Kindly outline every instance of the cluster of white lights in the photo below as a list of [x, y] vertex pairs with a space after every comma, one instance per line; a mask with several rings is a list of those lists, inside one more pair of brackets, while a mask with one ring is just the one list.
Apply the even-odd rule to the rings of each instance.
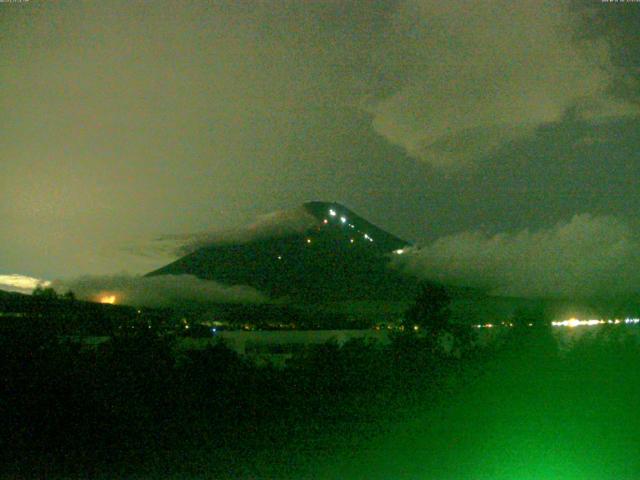
[[399, 254], [399, 255], [404, 253], [404, 249], [398, 249], [394, 251], [395, 254]]
[[622, 323], [627, 324], [636, 324], [640, 323], [640, 318], [627, 318], [623, 320], [617, 319], [597, 319], [581, 320], [574, 318], [569, 319], [561, 321], [553, 321], [551, 326], [558, 327], [568, 327], [572, 328], [580, 326], [593, 326], [607, 324], [613, 324], [617, 325]]
[[[341, 223], [345, 225], [348, 224], [348, 225], [351, 229], [355, 229], [355, 226], [353, 224], [349, 223], [347, 217], [343, 215], [342, 214], [339, 218]], [[331, 209], [330, 208], [328, 212], [331, 217], [335, 217], [338, 215], [336, 211], [337, 210]], [[369, 240], [367, 241], [373, 242], [373, 238], [368, 235], [367, 233], [363, 233], [363, 235], [364, 239]], [[328, 219], [324, 218], [326, 219], [323, 219], [323, 224], [328, 224]], [[354, 243], [352, 239], [349, 243]], [[398, 253], [403, 253], [401, 252], [395, 252]], [[309, 243], [311, 242], [306, 242]]]
[[[514, 327], [514, 324], [510, 322], [502, 322], [499, 324], [494, 324], [490, 323], [482, 324], [478, 324], [474, 325], [474, 327], [479, 329], [484, 328], [488, 328], [501, 327], [499, 326], [506, 327], [510, 327], [508, 328]], [[527, 326], [529, 327], [533, 327], [533, 323], [528, 323]]]

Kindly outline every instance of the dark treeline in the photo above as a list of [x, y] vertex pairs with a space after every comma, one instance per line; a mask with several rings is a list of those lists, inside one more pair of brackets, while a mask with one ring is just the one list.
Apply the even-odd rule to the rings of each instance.
[[142, 330], [117, 336], [93, 349], [70, 341], [61, 341], [59, 336], [27, 329], [0, 336], [1, 420], [0, 438], [4, 438], [3, 465], [14, 473], [47, 475], [119, 469], [168, 468], [182, 463], [172, 458], [205, 448], [211, 458], [224, 455], [225, 461], [210, 463], [221, 474], [234, 475], [234, 462], [267, 441], [287, 445], [299, 436], [313, 435], [314, 429], [327, 429], [345, 422], [353, 426], [384, 411], [397, 415], [410, 408], [411, 400], [450, 389], [463, 370], [475, 368], [481, 353], [470, 349], [460, 358], [445, 354], [432, 336], [399, 333], [388, 346], [356, 339], [339, 346], [334, 341], [298, 352], [284, 369], [255, 365], [220, 343], [203, 350], [181, 351], [175, 348], [176, 338]]
[[156, 329], [168, 332], [183, 327], [183, 318], [193, 325], [208, 324], [214, 321], [224, 324], [226, 328], [239, 329], [248, 326], [253, 329], [283, 329], [292, 328], [313, 330], [322, 329], [363, 329], [372, 327], [372, 321], [361, 316], [354, 316], [341, 312], [328, 311], [312, 305], [294, 306], [286, 304], [186, 304], [177, 303], [171, 307], [157, 308], [139, 308], [123, 305], [113, 305], [77, 300], [72, 291], [60, 295], [50, 288], [38, 288], [30, 295], [0, 292], [0, 314], [4, 313], [3, 320], [0, 324], [0, 332], [5, 331], [9, 334], [19, 325], [27, 323], [34, 329], [54, 331], [59, 334], [74, 335], [113, 335], [124, 329], [152, 326]]
[[547, 325], [529, 313], [521, 315], [499, 340], [479, 348], [472, 327], [451, 324], [448, 292], [437, 286], [425, 284], [412, 307], [405, 314], [405, 330], [393, 333], [388, 344], [355, 339], [340, 345], [334, 342], [306, 347], [295, 352], [285, 368], [257, 365], [219, 342], [199, 351], [178, 348], [180, 338], [160, 329], [124, 329], [99, 345], [91, 346], [46, 327], [45, 310], [37, 319], [41, 328], [35, 329], [32, 322], [14, 323], [12, 329], [0, 331], [0, 452], [3, 471], [19, 478], [49, 478], [57, 476], [91, 478], [102, 474], [111, 479], [133, 474], [151, 477], [205, 472], [211, 478], [256, 478], [247, 473], [247, 463], [262, 451], [283, 451], [287, 457], [301, 445], [327, 446], [343, 437], [349, 448], [357, 449], [357, 440], [384, 433], [385, 425], [453, 399], [456, 393], [493, 372], [501, 372], [496, 378], [517, 378], [529, 371], [579, 368], [587, 360], [604, 366], [606, 359], [620, 359], [626, 363], [640, 360], [638, 345], [613, 338], [624, 330], [602, 329], [610, 341], [561, 353]]

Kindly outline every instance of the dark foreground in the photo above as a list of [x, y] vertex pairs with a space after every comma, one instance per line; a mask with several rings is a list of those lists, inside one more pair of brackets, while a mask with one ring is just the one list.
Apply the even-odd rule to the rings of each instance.
[[507, 479], [635, 479], [640, 477], [640, 368], [640, 349], [634, 340], [623, 340], [629, 327], [619, 327], [580, 341], [569, 351], [560, 352], [548, 330], [515, 330], [504, 344], [471, 349], [459, 359], [446, 356], [428, 340], [404, 334], [388, 346], [352, 341], [341, 347], [329, 343], [300, 355], [283, 371], [250, 365], [223, 346], [176, 356], [170, 340], [149, 334], [119, 338], [95, 351], [41, 335], [25, 334], [2, 338], [2, 466], [6, 478], [148, 478]]

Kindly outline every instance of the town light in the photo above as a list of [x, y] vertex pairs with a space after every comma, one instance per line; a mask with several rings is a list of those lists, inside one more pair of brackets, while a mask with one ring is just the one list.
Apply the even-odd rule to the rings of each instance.
[[117, 299], [115, 295], [104, 295], [106, 296], [102, 296], [99, 301], [103, 304], [115, 304]]

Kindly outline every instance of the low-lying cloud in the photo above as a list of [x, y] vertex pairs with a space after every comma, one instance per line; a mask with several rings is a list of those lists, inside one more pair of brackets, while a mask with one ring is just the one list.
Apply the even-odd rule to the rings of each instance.
[[0, 275], [0, 290], [10, 291], [22, 293], [30, 293], [38, 286], [48, 287], [51, 282], [41, 279], [29, 276], [18, 274], [10, 274], [6, 275]]
[[93, 301], [104, 301], [112, 296], [115, 303], [136, 306], [159, 307], [166, 307], [178, 304], [195, 303], [261, 303], [267, 301], [268, 297], [259, 291], [251, 287], [242, 285], [226, 285], [212, 281], [200, 279], [192, 275], [167, 275], [148, 277], [121, 274], [101, 276], [82, 276], [77, 278], [65, 280], [54, 280], [51, 286], [60, 292], [72, 290], [78, 299]]
[[247, 243], [252, 241], [274, 237], [279, 237], [304, 232], [317, 225], [319, 221], [302, 206], [292, 209], [275, 211], [261, 216], [254, 222], [244, 227], [228, 230], [205, 232], [193, 234], [173, 235], [162, 236], [154, 242], [156, 250], [160, 245], [164, 252], [168, 250], [177, 255], [184, 255], [207, 246], [234, 243]]
[[444, 237], [425, 247], [409, 249], [402, 255], [394, 256], [393, 265], [401, 270], [419, 277], [456, 285], [482, 288], [495, 295], [535, 297], [540, 296], [582, 296], [636, 293], [640, 291], [640, 246], [631, 226], [615, 217], [581, 214], [547, 229], [490, 235], [479, 232], [467, 232]]

